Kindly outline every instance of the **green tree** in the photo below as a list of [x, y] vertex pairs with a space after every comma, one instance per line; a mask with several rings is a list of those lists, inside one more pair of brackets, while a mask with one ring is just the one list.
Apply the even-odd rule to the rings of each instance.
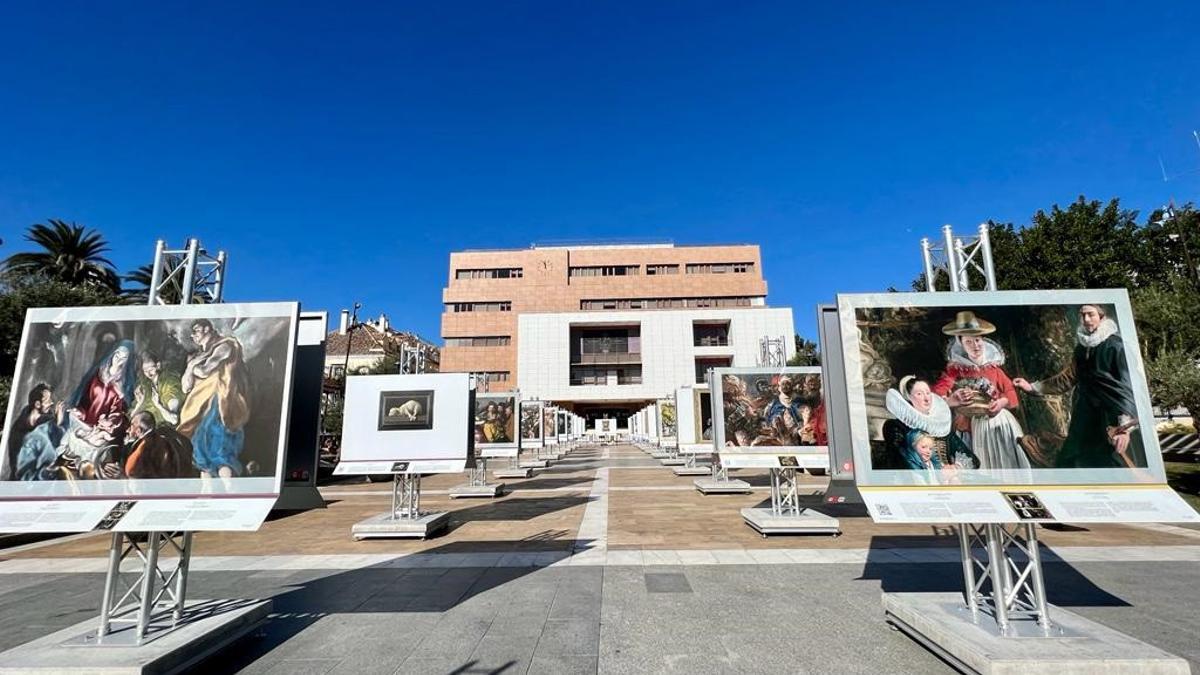
[[814, 342], [808, 340], [799, 335], [795, 335], [795, 341], [796, 353], [792, 358], [788, 360], [787, 365], [792, 366], [817, 366], [821, 363], [818, 345]]
[[5, 274], [11, 278], [39, 275], [73, 286], [88, 286], [107, 291], [114, 294], [120, 292], [120, 281], [113, 265], [103, 254], [108, 251], [109, 247], [99, 232], [87, 229], [82, 226], [51, 218], [47, 224], [33, 224], [24, 238], [40, 247], [40, 251], [15, 253], [6, 259], [3, 266]]
[[10, 278], [0, 284], [0, 374], [11, 374], [14, 370], [26, 313], [29, 308], [89, 306], [121, 304], [121, 299], [107, 287], [100, 286], [72, 284], [38, 275]]

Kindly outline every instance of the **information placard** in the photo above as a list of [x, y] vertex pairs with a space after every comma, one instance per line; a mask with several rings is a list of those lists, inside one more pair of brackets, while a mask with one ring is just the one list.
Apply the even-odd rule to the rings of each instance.
[[1105, 522], [1200, 521], [1200, 517], [1168, 488], [1127, 292], [1120, 290], [1095, 290], [839, 295], [838, 302], [857, 485], [876, 520], [903, 522], [1006, 522], [1035, 521]]
[[0, 476], [0, 532], [83, 531], [99, 528], [117, 530], [256, 530], [279, 495], [283, 474], [299, 306], [295, 303], [60, 308], [32, 309], [27, 313], [6, 420]]

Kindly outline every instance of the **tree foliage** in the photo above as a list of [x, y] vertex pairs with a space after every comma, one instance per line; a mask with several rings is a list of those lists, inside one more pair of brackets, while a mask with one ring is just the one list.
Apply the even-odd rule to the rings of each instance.
[[107, 287], [84, 284], [74, 284], [40, 275], [33, 275], [8, 279], [0, 284], [0, 374], [11, 374], [14, 369], [27, 310], [31, 308], [89, 306], [121, 304], [121, 299]]
[[[147, 304], [153, 278], [153, 264], [145, 264], [126, 274], [121, 278], [125, 283], [120, 294], [131, 304]], [[182, 279], [180, 275], [175, 275], [167, 280], [159, 295], [163, 302], [167, 304], [178, 304], [183, 294], [182, 287]], [[209, 296], [203, 293], [193, 293], [190, 304], [204, 304], [209, 302]]]
[[808, 340], [799, 335], [795, 335], [795, 341], [796, 353], [792, 358], [788, 360], [787, 365], [792, 366], [816, 366], [821, 364], [818, 345], [814, 342]]
[[103, 255], [110, 249], [100, 233], [75, 224], [51, 218], [47, 224], [33, 224], [24, 238], [41, 248], [37, 251], [15, 253], [6, 259], [3, 266], [6, 276], [14, 278], [42, 275], [59, 282], [75, 286], [86, 286], [105, 290], [114, 294], [120, 292], [120, 281], [113, 264]]
[[[1156, 405], [1166, 408], [1182, 405], [1200, 377], [1200, 326], [1193, 315], [1200, 304], [1200, 215], [1189, 203], [1167, 218], [1162, 210], [1152, 212], [1143, 224], [1138, 223], [1138, 213], [1122, 208], [1117, 198], [1105, 203], [1080, 197], [1064, 209], [1056, 206], [1035, 213], [1028, 224], [1019, 228], [1010, 223], [988, 223], [998, 287], [1003, 290], [1094, 288], [1127, 288], [1130, 292], [1142, 350], [1151, 378], [1151, 391]], [[984, 277], [976, 270], [970, 269], [969, 280], [971, 289], [985, 289]], [[936, 284], [941, 290], [950, 287], [944, 271], [938, 269]], [[915, 291], [927, 289], [923, 273], [911, 283]], [[1191, 406], [1200, 405], [1193, 396]]]

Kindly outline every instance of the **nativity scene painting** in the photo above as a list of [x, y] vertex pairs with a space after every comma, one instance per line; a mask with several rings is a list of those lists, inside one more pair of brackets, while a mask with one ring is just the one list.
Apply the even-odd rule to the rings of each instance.
[[[30, 321], [23, 337], [0, 465], [0, 481], [93, 481], [145, 479], [272, 477], [276, 474], [292, 337], [293, 316], [231, 317], [228, 304], [219, 313], [189, 308], [193, 318], [103, 320], [107, 307], [78, 311], [87, 321], [70, 321], [73, 310], [53, 310], [56, 321]], [[130, 308], [111, 308], [127, 316]]]

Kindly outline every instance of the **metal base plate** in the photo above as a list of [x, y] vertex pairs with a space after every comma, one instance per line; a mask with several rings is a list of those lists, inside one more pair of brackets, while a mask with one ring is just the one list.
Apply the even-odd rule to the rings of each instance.
[[686, 465], [686, 460], [681, 458], [669, 458], [660, 460], [660, 463], [664, 466], [669, 466], [669, 467]]
[[449, 519], [449, 512], [424, 513], [418, 519], [395, 519], [391, 513], [382, 513], [359, 522], [352, 526], [352, 535], [358, 540], [369, 538], [426, 538], [445, 526]]
[[502, 494], [504, 485], [500, 483], [477, 485], [463, 484], [450, 488], [449, 493], [449, 498], [494, 498]]
[[745, 481], [736, 479], [723, 481], [718, 481], [710, 477], [695, 480], [694, 484], [697, 490], [704, 494], [716, 494], [749, 493], [752, 491], [749, 483]]
[[521, 479], [526, 478], [530, 478], [532, 475], [532, 469], [528, 467], [523, 468], [512, 468], [496, 470], [491, 473], [497, 478], [508, 478], [510, 479], [517, 478]]
[[838, 519], [809, 510], [801, 510], [799, 515], [775, 515], [770, 509], [760, 508], [743, 508], [740, 513], [747, 524], [764, 536], [779, 534], [840, 534], [840, 524]]
[[1113, 629], [1056, 606], [1051, 606], [1048, 612], [1053, 624], [1048, 634], [1032, 621], [1014, 622], [1028, 624], [1014, 630], [1010, 636], [1000, 636], [991, 616], [980, 613], [976, 624], [958, 593], [882, 593], [886, 620], [961, 671], [1002, 675], [1061, 675], [1065, 673], [1096, 673], [1104, 675], [1181, 675], [1191, 672], [1187, 661]]
[[670, 454], [666, 452], [660, 451], [655, 451], [650, 453], [653, 459], [661, 460], [670, 459]]
[[680, 476], [688, 476], [711, 475], [711, 469], [708, 467], [697, 467], [676, 466], [672, 470], [675, 475]]
[[524, 460], [517, 465], [521, 468], [532, 469], [540, 469], [548, 467], [547, 461], [543, 460]]
[[285, 484], [282, 488], [279, 499], [275, 503], [273, 510], [304, 510], [320, 508], [326, 508], [326, 504], [318, 489], [314, 486], [290, 486]]
[[168, 673], [180, 672], [198, 665], [202, 660], [229, 646], [265, 621], [272, 608], [272, 600], [194, 600], [187, 603], [181, 623], [176, 628], [162, 630], [148, 642], [136, 647], [133, 627], [129, 627], [105, 637], [103, 644], [96, 644], [97, 617], [80, 623], [4, 652], [0, 654], [0, 674], [93, 673], [99, 672], [119, 674]]

